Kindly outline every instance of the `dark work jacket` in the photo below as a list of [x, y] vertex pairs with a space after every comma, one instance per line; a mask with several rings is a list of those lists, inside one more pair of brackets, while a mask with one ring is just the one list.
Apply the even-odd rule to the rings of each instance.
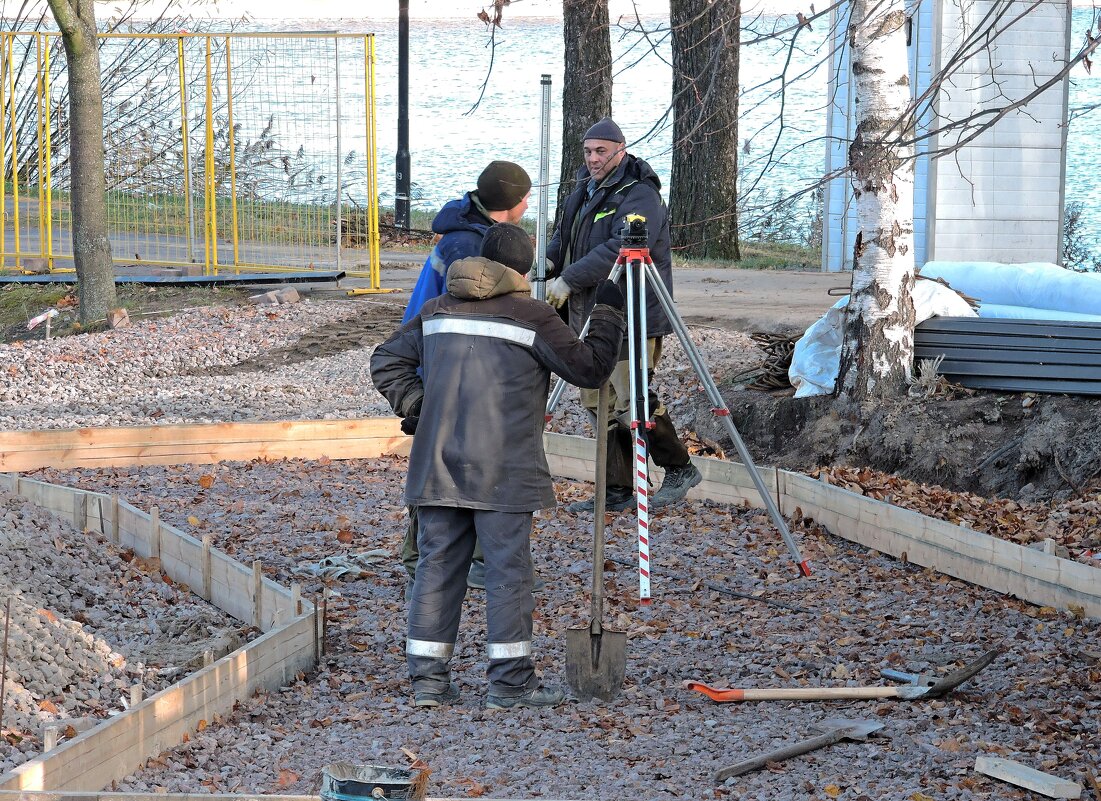
[[405, 500], [411, 506], [431, 505], [525, 513], [556, 505], [552, 482], [543, 447], [544, 413], [552, 370], [576, 386], [596, 388], [608, 378], [616, 363], [625, 326], [624, 313], [604, 305], [596, 306], [587, 338], [581, 342], [548, 304], [531, 298], [527, 279], [505, 266], [477, 256], [454, 263], [448, 272], [447, 293], [426, 303], [419, 315], [376, 349], [370, 361], [373, 382], [399, 416], [408, 416], [422, 397], [419, 423], [410, 454]]
[[[673, 291], [668, 213], [660, 194], [660, 180], [648, 163], [628, 153], [616, 170], [602, 181], [591, 199], [587, 198], [588, 170], [582, 165], [576, 176], [577, 185], [566, 201], [560, 224], [547, 248], [547, 256], [555, 265], [553, 275], [563, 277], [572, 290], [569, 300], [569, 324], [576, 331], [580, 331], [594, 306], [596, 286], [610, 274], [621, 248], [620, 233], [627, 214], [641, 214], [647, 221], [650, 256], [670, 295]], [[673, 329], [653, 290], [647, 290], [647, 333], [650, 338], [672, 333]], [[581, 216], [575, 229], [574, 224], [579, 212]], [[625, 277], [619, 284], [625, 288]]]

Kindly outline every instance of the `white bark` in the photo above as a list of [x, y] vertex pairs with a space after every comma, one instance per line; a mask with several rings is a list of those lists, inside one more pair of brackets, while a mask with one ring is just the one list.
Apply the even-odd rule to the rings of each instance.
[[854, 400], [903, 394], [912, 371], [914, 308], [911, 292], [915, 279], [913, 236], [913, 198], [914, 182], [912, 152], [898, 144], [897, 122], [907, 111], [910, 100], [907, 53], [905, 0], [852, 0], [850, 23], [856, 131], [848, 156], [859, 228], [853, 261], [852, 291], [847, 311], [839, 388], [842, 395]]

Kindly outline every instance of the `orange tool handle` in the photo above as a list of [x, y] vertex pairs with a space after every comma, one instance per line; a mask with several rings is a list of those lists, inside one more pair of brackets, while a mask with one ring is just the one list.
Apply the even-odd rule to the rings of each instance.
[[854, 687], [737, 689], [715, 688], [701, 682], [684, 681], [683, 688], [700, 692], [717, 702], [735, 702], [761, 700], [819, 700], [842, 699], [870, 699], [899, 697], [898, 687]]

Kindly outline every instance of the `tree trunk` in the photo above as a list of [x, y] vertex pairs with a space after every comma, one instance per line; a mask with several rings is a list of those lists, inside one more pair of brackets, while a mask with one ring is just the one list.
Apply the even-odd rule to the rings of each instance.
[[104, 162], [103, 105], [93, 0], [48, 0], [63, 37], [66, 55], [70, 113], [71, 195], [73, 251], [78, 283], [79, 313], [82, 326], [103, 319], [117, 304], [110, 244], [107, 231], [106, 192]]
[[915, 315], [912, 293], [915, 277], [913, 241], [913, 162], [911, 149], [898, 146], [899, 132], [909, 130], [908, 121], [903, 120], [910, 100], [907, 57], [905, 0], [853, 0], [851, 7], [850, 36], [855, 104], [855, 136], [849, 150], [849, 164], [859, 227], [853, 257], [852, 289], [847, 309], [838, 388], [842, 397], [855, 401], [903, 395], [911, 375]]
[[740, 259], [736, 214], [738, 147], [738, 107], [740, 0], [671, 0], [674, 130], [670, 203], [672, 245], [684, 255], [705, 258]]
[[607, 0], [563, 0], [564, 72], [562, 103], [562, 158], [554, 228], [558, 226], [567, 195], [574, 189], [574, 176], [582, 161], [582, 136], [591, 125], [603, 117], [611, 115], [612, 99], [612, 68], [609, 19]]

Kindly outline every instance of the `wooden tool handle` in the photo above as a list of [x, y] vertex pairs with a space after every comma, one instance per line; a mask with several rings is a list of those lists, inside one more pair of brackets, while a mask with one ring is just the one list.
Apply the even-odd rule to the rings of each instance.
[[899, 688], [890, 686], [876, 687], [770, 688], [748, 689], [724, 689], [714, 688], [699, 682], [688, 681], [684, 683], [685, 688], [698, 691], [718, 702], [733, 702], [767, 700], [811, 700], [900, 698]]
[[838, 742], [844, 735], [844, 730], [838, 729], [749, 759], [721, 769], [714, 776], [715, 783], [720, 783], [729, 778], [762, 768], [769, 762], [779, 762]]

